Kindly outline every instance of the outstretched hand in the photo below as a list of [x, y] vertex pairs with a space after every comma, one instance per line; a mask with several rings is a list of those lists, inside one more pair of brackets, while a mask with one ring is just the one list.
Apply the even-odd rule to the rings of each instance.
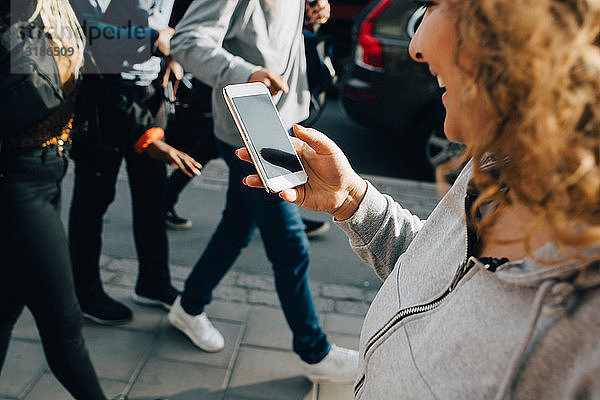
[[271, 96], [275, 96], [277, 94], [281, 91], [288, 94], [289, 88], [283, 76], [277, 74], [265, 68], [261, 68], [250, 75], [248, 82], [261, 82], [269, 89]]
[[[295, 125], [294, 130], [296, 137], [291, 139], [308, 175], [307, 183], [296, 188], [283, 190], [279, 195], [285, 200], [311, 210], [328, 212], [339, 220], [345, 220], [354, 214], [366, 192], [367, 184], [352, 168], [343, 152], [334, 142], [325, 135], [317, 130]], [[263, 188], [262, 184], [258, 175], [250, 175], [244, 179], [244, 183], [250, 187]], [[249, 154], [246, 148], [236, 150], [236, 155], [243, 160], [251, 162]]]
[[191, 177], [200, 175], [200, 171], [202, 165], [186, 153], [178, 150], [161, 140], [155, 140], [145, 149], [145, 153], [151, 157], [160, 161], [162, 161], [174, 167], [178, 168], [187, 175]]

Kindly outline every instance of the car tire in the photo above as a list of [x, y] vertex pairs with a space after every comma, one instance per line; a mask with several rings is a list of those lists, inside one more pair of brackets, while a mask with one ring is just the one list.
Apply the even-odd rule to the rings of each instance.
[[404, 157], [409, 158], [414, 170], [414, 179], [433, 181], [435, 176], [435, 166], [431, 163], [431, 159], [437, 155], [437, 147], [429, 147], [433, 144], [437, 144], [437, 141], [429, 142], [434, 138], [440, 137], [443, 133], [443, 111], [437, 103], [433, 102], [428, 104], [412, 119], [401, 138], [401, 147], [404, 148]]

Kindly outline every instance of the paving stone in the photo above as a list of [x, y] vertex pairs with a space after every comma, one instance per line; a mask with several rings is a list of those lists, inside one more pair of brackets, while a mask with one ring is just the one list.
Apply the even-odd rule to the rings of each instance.
[[364, 318], [352, 316], [345, 315], [341, 315], [333, 313], [330, 313], [323, 316], [324, 323], [323, 325], [326, 332], [338, 333], [342, 334], [355, 335], [360, 335]]
[[359, 344], [360, 335], [346, 335], [335, 333], [328, 333], [327, 331], [327, 335], [330, 342], [342, 347], [351, 349], [358, 350]]
[[208, 316], [212, 319], [220, 319], [233, 321], [244, 322], [247, 320], [250, 308], [248, 304], [233, 303], [221, 300], [214, 300], [209, 304], [207, 305], [205, 309]]
[[333, 312], [334, 310], [335, 302], [333, 299], [327, 298], [320, 297], [313, 299], [313, 302], [316, 310], [320, 313]]
[[111, 327], [101, 326], [96, 324], [92, 326], [88, 324], [84, 326], [84, 335], [91, 358], [99, 377], [116, 380], [122, 380], [127, 381], [140, 359], [146, 352], [151, 344], [153, 339], [153, 333], [142, 332], [116, 327]]
[[119, 273], [117, 272], [102, 269], [101, 268], [100, 273], [101, 282], [106, 285], [107, 284], [118, 281], [119, 277]]
[[47, 368], [44, 357], [42, 348], [40, 343], [13, 339], [10, 342], [5, 362], [0, 375], [0, 396], [9, 397], [16, 397], [24, 391], [27, 387], [32, 386], [40, 375], [43, 369]]
[[[25, 400], [63, 400], [72, 398], [68, 391], [65, 389], [51, 373], [45, 373], [25, 398]], [[127, 382], [116, 381], [112, 380], [101, 379], [100, 383], [105, 395], [109, 398], [111, 398], [121, 393], [121, 392], [126, 386]]]
[[375, 297], [378, 292], [378, 290], [366, 290], [364, 293], [364, 301], [369, 304], [373, 301]]
[[137, 272], [127, 271], [120, 271], [115, 273], [111, 279], [110, 284], [119, 285], [129, 287], [134, 287], [137, 281]]
[[280, 307], [279, 299], [276, 293], [272, 291], [258, 290], [250, 290], [248, 298], [248, 303], [252, 304], [265, 305], [275, 307]]
[[343, 314], [347, 314], [364, 317], [368, 311], [369, 305], [361, 302], [353, 301], [336, 301], [335, 306], [335, 311]]
[[192, 269], [192, 266], [191, 266], [170, 265], [170, 268], [169, 268], [172, 279], [179, 279], [186, 280], [189, 275]]
[[[223, 400], [261, 400], [265, 398], [261, 396], [257, 397], [254, 397], [236, 394], [231, 394], [227, 393]], [[308, 394], [303, 397], [299, 397], [298, 400], [317, 400], [318, 398], [316, 393], [313, 394], [313, 392], [318, 392], [318, 387], [314, 384], [313, 387]], [[295, 399], [297, 398], [292, 398]]]
[[199, 364], [175, 362], [153, 358], [145, 365], [129, 396], [133, 400], [144, 396], [153, 399], [160, 397], [167, 397], [171, 400], [188, 400], [221, 398], [222, 387], [226, 374], [226, 369], [213, 367]]
[[112, 271], [127, 272], [137, 274], [139, 264], [137, 260], [131, 259], [120, 259], [114, 258], [111, 262], [106, 265], [101, 269]]
[[173, 278], [171, 279], [171, 283], [179, 292], [183, 292], [185, 282], [186, 281], [178, 278]]
[[323, 284], [321, 294], [321, 296], [331, 298], [338, 300], [353, 300], [362, 301], [364, 297], [363, 290], [358, 288], [347, 286], [338, 285], [332, 284]]
[[[133, 320], [129, 323], [119, 326], [119, 328], [126, 329], [137, 330], [145, 332], [150, 332], [160, 328], [161, 324], [166, 318], [167, 310], [162, 307], [150, 306], [145, 306], [134, 303], [131, 297], [133, 292], [133, 288], [114, 285], [103, 285], [108, 295], [121, 302], [131, 309], [133, 313]], [[92, 322], [86, 320], [86, 325], [91, 326], [98, 325]]]
[[114, 259], [111, 257], [107, 255], [103, 254], [100, 255], [99, 265], [101, 269], [106, 268], [107, 268], [109, 264], [113, 262]]
[[[138, 260], [113, 258], [103, 254], [100, 262], [102, 278], [109, 293], [132, 308], [135, 314], [133, 323], [118, 327], [102, 327], [86, 322], [84, 334], [98, 373], [108, 379], [100, 380], [110, 398], [120, 391], [152, 344], [152, 352], [129, 398], [137, 400], [153, 400], [163, 394], [171, 400], [217, 399], [222, 400], [261, 400], [280, 399], [309, 400], [324, 399], [333, 400], [352, 397], [352, 385], [320, 385], [316, 388], [303, 377], [297, 357], [291, 350], [292, 335], [277, 301], [272, 277], [267, 268], [254, 275], [230, 270], [215, 291], [215, 300], [206, 309], [217, 328], [223, 331], [227, 343], [224, 352], [209, 354], [196, 349], [185, 336], [170, 326], [163, 309], [134, 305], [130, 297], [138, 272]], [[65, 400], [70, 398], [47, 369], [33, 319], [25, 312], [17, 325], [0, 382], [0, 400], [14, 400], [16, 395], [4, 393], [5, 389], [18, 386], [31, 390], [26, 400]], [[356, 349], [363, 315], [377, 292], [374, 284], [363, 287], [326, 284], [311, 281], [312, 294], [323, 327], [331, 341], [341, 346]], [[420, 216], [436, 203], [422, 193], [435, 187], [422, 187], [408, 180], [399, 191], [398, 185], [384, 179], [376, 182], [379, 187], [386, 187], [402, 192], [397, 197], [403, 204], [407, 204]], [[227, 168], [221, 159], [215, 170], [205, 169], [201, 178], [192, 181], [191, 185], [224, 193], [227, 185]], [[191, 269], [191, 265], [171, 265], [174, 286], [181, 288]], [[119, 180], [127, 180], [122, 168]], [[251, 305], [247, 302], [257, 302], [270, 305]], [[224, 383], [230, 383], [231, 389], [224, 390]], [[4, 385], [9, 378], [10, 386]], [[210, 162], [209, 168], [217, 164]]]
[[252, 397], [226, 393], [223, 399], [224, 400], [259, 400], [262, 398], [260, 397]]
[[246, 303], [248, 294], [247, 289], [238, 287], [230, 286], [219, 285], [213, 292], [213, 297], [217, 299], [225, 300], [229, 301]]
[[318, 400], [343, 400], [352, 399], [354, 395], [353, 392], [353, 383], [346, 384], [320, 383], [318, 391]]
[[294, 353], [283, 351], [242, 347], [239, 353], [237, 362], [233, 370], [227, 396], [240, 396], [265, 400], [278, 399], [303, 399], [312, 389], [312, 384], [303, 376], [298, 357]]
[[246, 327], [246, 331], [242, 343], [244, 344], [288, 350], [292, 349], [292, 334], [285, 320], [283, 313], [280, 308], [273, 308], [262, 306], [252, 306], [249, 315]]
[[28, 309], [24, 307], [24, 309], [16, 323], [12, 333], [12, 338], [17, 339], [26, 339], [39, 341], [40, 339], [36, 324], [34, 319], [32, 315]]
[[311, 293], [313, 298], [317, 298], [321, 296], [322, 289], [322, 285], [324, 285], [318, 282], [310, 281], [309, 281]]
[[223, 335], [225, 339], [225, 347], [222, 351], [214, 353], [205, 352], [194, 345], [187, 336], [174, 327], [170, 326], [166, 326], [163, 330], [154, 346], [153, 357], [174, 361], [183, 361], [203, 364], [218, 367], [227, 368], [230, 364], [237, 353], [238, 348], [241, 338], [243, 327], [239, 324], [219, 321], [212, 319], [214, 325]]
[[236, 271], [230, 270], [219, 283], [219, 285], [232, 286], [236, 286], [236, 283], [238, 279], [238, 277], [240, 273]]
[[237, 283], [236, 281], [237, 286], [245, 287], [255, 289], [262, 289], [266, 291], [275, 291], [274, 280], [273, 276], [263, 275], [254, 275], [243, 273], [239, 273], [238, 276]]

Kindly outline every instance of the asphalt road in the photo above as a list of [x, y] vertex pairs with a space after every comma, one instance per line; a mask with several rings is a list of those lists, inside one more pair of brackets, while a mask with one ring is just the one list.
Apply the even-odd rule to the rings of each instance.
[[424, 163], [423, 148], [416, 148], [409, 140], [400, 140], [401, 133], [383, 129], [364, 127], [354, 122], [344, 111], [340, 101], [336, 98], [329, 97], [323, 113], [313, 126], [326, 134], [336, 142], [348, 157], [354, 169], [361, 173], [391, 177], [426, 181], [431, 179], [432, 173]]

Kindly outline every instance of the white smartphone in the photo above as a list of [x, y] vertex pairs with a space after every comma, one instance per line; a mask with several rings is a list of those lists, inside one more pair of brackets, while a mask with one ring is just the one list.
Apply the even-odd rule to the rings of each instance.
[[307, 183], [307, 175], [294, 148], [273, 102], [269, 91], [263, 83], [245, 83], [243, 84], [229, 85], [223, 88], [223, 95], [242, 138], [256, 167], [259, 176], [266, 190], [275, 193]]

